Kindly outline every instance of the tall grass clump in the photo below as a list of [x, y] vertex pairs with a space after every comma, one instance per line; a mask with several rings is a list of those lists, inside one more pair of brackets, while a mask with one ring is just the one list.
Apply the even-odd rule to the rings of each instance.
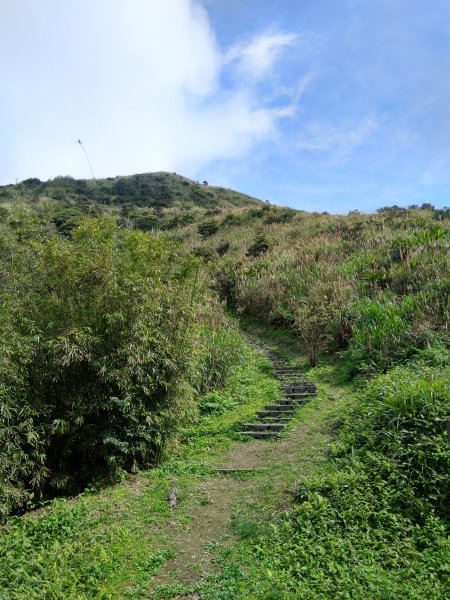
[[396, 301], [385, 297], [375, 300], [364, 298], [350, 305], [348, 312], [344, 317], [344, 321], [350, 346], [342, 354], [346, 362], [353, 372], [372, 372], [385, 371], [394, 363], [412, 354], [422, 345], [424, 341], [414, 327], [415, 317], [419, 313], [417, 301], [410, 296], [406, 296]]
[[222, 387], [244, 356], [245, 346], [243, 338], [234, 319], [225, 313], [222, 306], [214, 298], [210, 297], [208, 306], [203, 308], [197, 319], [197, 333], [198, 339], [196, 359], [196, 379], [195, 390], [201, 395]]
[[196, 415], [195, 388], [209, 389], [222, 384], [233, 361], [232, 349], [237, 338], [231, 326], [227, 329], [218, 306], [207, 308], [196, 275], [197, 261], [182, 256], [174, 243], [161, 236], [119, 229], [111, 219], [96, 220], [87, 218], [67, 237], [41, 235], [39, 227], [27, 229], [18, 226], [3, 247], [1, 256], [0, 325], [2, 336], [0, 347], [0, 435], [3, 442], [0, 457], [0, 514], [4, 516], [42, 497], [76, 492], [94, 479], [106, 481], [115, 480], [125, 471], [157, 463], [164, 455], [167, 445], [184, 423]]
[[354, 290], [350, 282], [343, 278], [325, 263], [311, 271], [303, 279], [306, 284], [304, 294], [291, 300], [293, 320], [293, 327], [296, 333], [302, 341], [311, 366], [316, 366], [322, 353], [335, 348], [342, 328], [340, 314], [344, 307], [354, 295]]

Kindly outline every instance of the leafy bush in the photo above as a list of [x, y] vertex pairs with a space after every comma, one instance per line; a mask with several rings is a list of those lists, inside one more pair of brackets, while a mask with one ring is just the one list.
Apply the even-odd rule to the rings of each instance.
[[199, 224], [197, 229], [200, 234], [204, 239], [213, 235], [218, 231], [219, 227], [218, 223], [216, 221], [212, 220], [208, 220]]
[[192, 399], [195, 365], [186, 359], [194, 343], [195, 303], [192, 295], [194, 263], [181, 257], [171, 242], [135, 231], [118, 230], [113, 222], [87, 219], [72, 233], [72, 239], [57, 238], [40, 241], [33, 239], [5, 250], [2, 262], [3, 285], [0, 294], [0, 322], [2, 333], [0, 352], [0, 434], [3, 441], [0, 462], [1, 483], [0, 490], [2, 515], [25, 504], [32, 496], [61, 491], [72, 492], [81, 488], [93, 478], [114, 479], [124, 470], [153, 463], [161, 457], [167, 442], [195, 409]]
[[296, 215], [296, 211], [292, 209], [286, 208], [279, 208], [271, 207], [270, 209], [265, 211], [264, 223], [266, 224], [285, 223], [293, 219]]
[[413, 327], [414, 318], [417, 311], [417, 304], [412, 297], [406, 296], [398, 302], [385, 298], [374, 300], [367, 298], [362, 299], [350, 306], [347, 314], [344, 318], [349, 332], [349, 348], [341, 354], [353, 372], [385, 371], [397, 361], [414, 353], [416, 348], [420, 343], [419, 338]]
[[341, 434], [341, 445], [336, 448], [336, 455], [343, 457], [355, 451], [365, 465], [391, 488], [391, 503], [406, 514], [411, 515], [420, 520], [421, 516], [426, 513], [427, 505], [431, 505], [444, 514], [448, 507], [448, 474], [450, 467], [450, 446], [446, 432], [450, 394], [450, 369], [423, 366], [418, 362], [409, 368], [398, 367], [370, 382], [360, 404], [348, 417]]
[[230, 262], [230, 263], [222, 265], [221, 269], [216, 272], [214, 280], [216, 290], [221, 300], [225, 301], [229, 308], [236, 308], [238, 280], [238, 268]]
[[196, 363], [198, 364], [196, 386], [199, 394], [205, 394], [223, 386], [226, 380], [240, 362], [244, 352], [244, 340], [235, 323], [225, 316], [219, 308], [212, 303], [210, 309], [204, 312], [198, 326], [198, 334], [201, 340], [199, 345], [200, 353], [196, 358]]
[[230, 243], [229, 242], [225, 242], [220, 244], [219, 245], [216, 249], [217, 254], [220, 256], [224, 256], [228, 251], [230, 247]]
[[247, 251], [247, 256], [253, 257], [257, 257], [267, 252], [271, 245], [271, 244], [264, 234], [260, 234], [256, 236], [254, 241]]

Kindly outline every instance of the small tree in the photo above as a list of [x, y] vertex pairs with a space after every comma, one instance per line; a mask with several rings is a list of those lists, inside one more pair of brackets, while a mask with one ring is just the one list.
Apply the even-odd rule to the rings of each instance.
[[198, 231], [203, 238], [206, 238], [211, 236], [217, 232], [219, 228], [219, 226], [217, 222], [213, 220], [208, 220], [203, 222], [198, 225]]
[[260, 234], [256, 236], [256, 237], [252, 245], [248, 249], [246, 255], [252, 257], [257, 257], [265, 253], [271, 246], [271, 244], [264, 234]]

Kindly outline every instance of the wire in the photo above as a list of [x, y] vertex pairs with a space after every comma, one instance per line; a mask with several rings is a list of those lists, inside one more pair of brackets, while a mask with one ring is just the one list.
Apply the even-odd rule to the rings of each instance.
[[96, 180], [96, 178], [93, 169], [92, 164], [90, 160], [89, 156], [81, 140], [82, 139], [78, 139], [77, 143], [80, 145], [85, 155], [89, 165], [92, 175], [93, 179]]

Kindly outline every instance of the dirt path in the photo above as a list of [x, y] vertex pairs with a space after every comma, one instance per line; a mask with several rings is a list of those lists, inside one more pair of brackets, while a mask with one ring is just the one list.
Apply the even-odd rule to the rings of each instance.
[[195, 492], [183, 501], [192, 504], [189, 522], [176, 526], [173, 521], [168, 523], [169, 531], [168, 540], [176, 552], [176, 556], [165, 563], [154, 580], [155, 587], [162, 584], [168, 585], [177, 584], [190, 585], [200, 580], [204, 574], [214, 572], [215, 568], [211, 561], [212, 557], [209, 547], [223, 537], [232, 537], [232, 531], [230, 526], [233, 504], [242, 489], [242, 481], [225, 478], [214, 477], [201, 482]]
[[[280, 508], [285, 508], [287, 503], [291, 503], [296, 480], [312, 468], [311, 461], [324, 451], [329, 433], [329, 423], [325, 425], [321, 422], [306, 422], [295, 425], [286, 437], [275, 441], [262, 441], [256, 440], [236, 444], [220, 461], [218, 468], [236, 470], [236, 477], [218, 474], [200, 482], [196, 490], [182, 500], [183, 504], [190, 504], [188, 521], [179, 525], [169, 521], [167, 537], [170, 546], [174, 549], [176, 556], [165, 563], [153, 581], [153, 586], [180, 584], [191, 585], [199, 581], [207, 574], [215, 572], [217, 568], [213, 561], [215, 545], [224, 542], [230, 542], [233, 538], [232, 519], [234, 512], [244, 505], [256, 507], [264, 493], [265, 488], [273, 492], [272, 498]], [[254, 476], [239, 477], [239, 470], [245, 471], [255, 469]], [[180, 598], [194, 598], [197, 596], [181, 595]]]
[[199, 581], [206, 575], [218, 571], [213, 559], [220, 545], [232, 543], [234, 539], [232, 523], [234, 515], [241, 513], [252, 514], [256, 517], [261, 516], [266, 509], [284, 509], [293, 502], [293, 493], [298, 482], [304, 477], [313, 473], [320, 461], [324, 460], [334, 422], [333, 407], [335, 396], [322, 389], [321, 393], [307, 405], [299, 408], [292, 423], [280, 439], [272, 440], [251, 440], [244, 442], [236, 442], [229, 451], [214, 461], [215, 473], [199, 482], [196, 488], [181, 500], [180, 506], [186, 511], [186, 519], [168, 522], [167, 542], [177, 555], [164, 564], [152, 582], [153, 595], [148, 597], [192, 598], [200, 598], [194, 593], [188, 594], [158, 595], [159, 586], [173, 586], [177, 584], [191, 586]]

